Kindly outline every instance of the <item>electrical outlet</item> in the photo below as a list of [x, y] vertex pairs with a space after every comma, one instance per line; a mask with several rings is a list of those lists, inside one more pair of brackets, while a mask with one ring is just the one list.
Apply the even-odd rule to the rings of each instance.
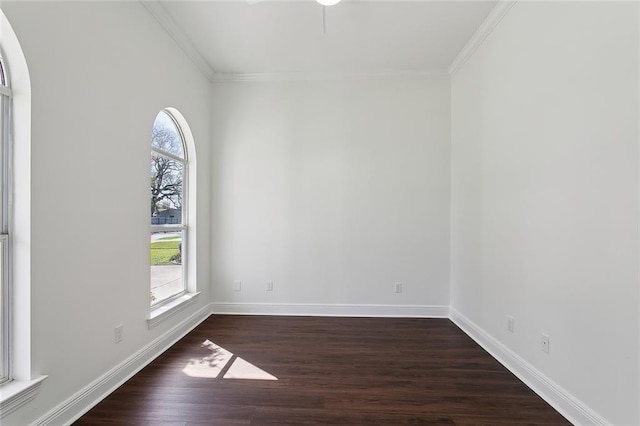
[[402, 293], [403, 291], [403, 286], [401, 282], [396, 282], [395, 285], [395, 293]]
[[549, 349], [550, 344], [550, 340], [549, 336], [543, 333], [541, 335], [541, 347], [542, 351], [548, 354], [550, 350]]
[[121, 324], [115, 327], [115, 343], [118, 343], [122, 341], [123, 337], [123, 325]]
[[513, 333], [514, 331], [514, 317], [510, 316], [507, 316], [507, 328], [509, 332]]
[[273, 281], [268, 281], [267, 284], [267, 291], [273, 291]]
[[234, 281], [233, 286], [233, 290], [236, 292], [240, 292], [242, 287], [241, 282], [242, 281]]

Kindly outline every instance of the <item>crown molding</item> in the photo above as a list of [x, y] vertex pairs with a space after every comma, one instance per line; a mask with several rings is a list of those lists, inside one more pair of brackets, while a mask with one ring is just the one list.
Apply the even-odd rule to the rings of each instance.
[[396, 71], [372, 72], [287, 72], [265, 73], [215, 73], [213, 80], [215, 82], [268, 82], [291, 81], [342, 81], [365, 80], [412, 80], [419, 79], [432, 80], [449, 79], [449, 74], [447, 70], [436, 70], [402, 71]]
[[507, 14], [518, 0], [499, 0], [496, 5], [474, 33], [449, 66], [448, 71], [450, 77], [453, 77], [472, 56]]
[[427, 70], [400, 70], [365, 72], [285, 72], [263, 73], [224, 73], [215, 71], [174, 20], [164, 6], [157, 0], [139, 0], [152, 17], [156, 20], [210, 82], [262, 82], [285, 81], [331, 81], [354, 80], [375, 80], [448, 79], [454, 76], [482, 44], [518, 0], [500, 0], [485, 19], [446, 70], [437, 69]]
[[213, 82], [216, 74], [213, 69], [174, 20], [163, 5], [158, 0], [138, 0], [156, 20], [196, 66], [209, 81]]

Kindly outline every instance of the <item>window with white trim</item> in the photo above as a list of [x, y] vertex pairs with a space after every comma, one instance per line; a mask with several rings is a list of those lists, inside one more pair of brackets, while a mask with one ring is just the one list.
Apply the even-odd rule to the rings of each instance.
[[187, 248], [188, 232], [187, 215], [188, 161], [184, 135], [175, 117], [168, 110], [163, 110], [157, 116], [152, 127], [150, 167], [151, 174], [150, 185], [150, 207], [151, 227], [150, 250], [150, 301], [152, 308], [166, 303], [184, 294], [187, 289]]
[[9, 84], [5, 60], [0, 53], [0, 188], [0, 347], [0, 383], [8, 382], [11, 378], [10, 322], [11, 308], [9, 261], [10, 251], [9, 218], [9, 173], [10, 145], [11, 101], [11, 90]]
[[43, 382], [47, 376], [37, 374], [32, 363], [31, 284], [31, 240], [29, 236], [31, 228], [30, 214], [31, 208], [31, 87], [28, 67], [22, 50], [14, 32], [4, 13], [0, 8], [0, 103], [0, 245], [1, 249], [0, 260], [0, 341], [0, 366], [3, 382], [0, 386], [0, 425], [4, 418], [36, 398]]

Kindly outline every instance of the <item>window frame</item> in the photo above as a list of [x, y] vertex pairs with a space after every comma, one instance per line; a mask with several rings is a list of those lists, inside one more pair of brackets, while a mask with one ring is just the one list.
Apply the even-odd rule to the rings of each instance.
[[170, 111], [165, 108], [160, 111], [158, 115], [163, 113], [168, 116], [177, 131], [179, 136], [184, 158], [157, 148], [151, 143], [151, 155], [159, 155], [182, 164], [182, 189], [181, 224], [150, 225], [150, 235], [157, 232], [172, 232], [177, 231], [182, 233], [181, 248], [182, 284], [183, 290], [171, 296], [156, 303], [150, 302], [150, 308], [152, 312], [175, 302], [179, 299], [183, 297], [189, 292], [188, 287], [188, 260], [189, 252], [188, 248], [189, 230], [188, 217], [189, 195], [188, 187], [189, 185], [189, 160], [186, 139], [182, 127], [174, 115]]
[[[7, 252], [5, 258], [8, 265], [4, 270], [6, 279], [4, 288], [9, 295], [5, 300], [9, 306], [0, 313], [6, 319], [4, 325], [8, 331], [5, 335], [7, 340], [8, 354], [5, 359], [9, 361], [6, 374], [11, 378], [0, 385], [0, 424], [2, 419], [36, 398], [47, 376], [35, 372], [32, 356], [31, 253], [31, 196], [32, 192], [31, 177], [31, 112], [32, 108], [30, 75], [25, 56], [15, 33], [5, 14], [0, 7], [0, 55], [3, 59], [6, 85], [0, 85], [0, 93], [9, 98], [9, 108], [4, 110], [6, 114], [4, 134], [10, 136], [4, 158], [6, 162], [4, 183], [9, 191], [5, 191], [5, 218], [9, 231], [7, 239]], [[15, 244], [19, 238], [21, 244]]]
[[0, 302], [3, 306], [0, 306], [0, 385], [12, 381], [12, 358], [11, 337], [13, 307], [11, 301], [11, 264], [10, 260], [11, 254], [10, 222], [11, 166], [10, 161], [11, 157], [12, 115], [12, 92], [9, 83], [9, 75], [3, 53], [0, 50], [0, 129], [0, 252]]

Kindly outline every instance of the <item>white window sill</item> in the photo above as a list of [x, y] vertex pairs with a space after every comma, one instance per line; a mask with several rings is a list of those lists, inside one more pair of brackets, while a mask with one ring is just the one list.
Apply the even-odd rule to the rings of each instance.
[[0, 418], [4, 417], [31, 401], [37, 396], [42, 383], [48, 376], [42, 376], [34, 380], [26, 381], [19, 381], [15, 380], [4, 384], [0, 386]]
[[197, 301], [200, 291], [195, 293], [187, 293], [168, 303], [155, 308], [152, 308], [149, 319], [147, 321], [149, 330], [150, 329], [179, 312], [192, 305]]

